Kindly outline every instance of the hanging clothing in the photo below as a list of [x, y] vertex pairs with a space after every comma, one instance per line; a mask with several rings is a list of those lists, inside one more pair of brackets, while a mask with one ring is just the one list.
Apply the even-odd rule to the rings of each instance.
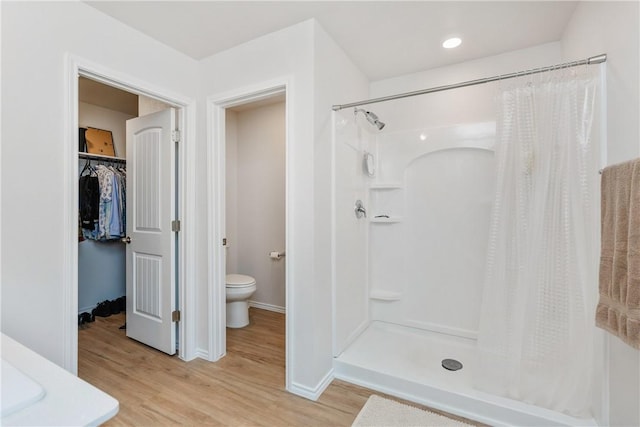
[[98, 220], [99, 204], [99, 188], [97, 176], [85, 175], [80, 177], [79, 182], [79, 210], [81, 224], [82, 228], [91, 230], [95, 228], [95, 225]]
[[122, 236], [121, 221], [121, 214], [120, 207], [122, 204], [122, 200], [120, 194], [120, 188], [119, 177], [117, 173], [110, 167], [110, 171], [112, 174], [113, 185], [110, 217], [110, 221], [108, 223], [107, 236]]
[[[91, 208], [85, 208], [93, 214], [91, 221], [87, 220], [86, 228], [83, 220], [83, 234], [86, 239], [101, 241], [119, 239], [125, 235], [126, 229], [124, 219], [126, 215], [125, 205], [126, 197], [124, 192], [126, 179], [120, 168], [108, 167], [104, 165], [97, 165], [93, 170], [96, 176], [81, 176], [81, 185], [89, 188], [84, 192], [91, 195]], [[81, 209], [84, 204], [89, 204], [81, 201]], [[97, 182], [97, 191], [93, 192], [95, 188]], [[97, 206], [94, 202], [97, 198]], [[93, 220], [93, 227], [90, 226]]]
[[120, 190], [119, 193], [121, 197], [120, 209], [121, 215], [121, 233], [123, 236], [126, 235], [126, 208], [125, 210], [126, 202], [126, 169], [123, 167], [119, 167], [117, 170], [121, 185], [119, 187]]
[[108, 235], [107, 230], [111, 221], [113, 193], [114, 189], [114, 177], [112, 172], [104, 165], [98, 165], [96, 168], [98, 176], [100, 191], [100, 203], [98, 229], [97, 240], [108, 240]]
[[119, 229], [116, 233], [122, 236], [126, 234], [126, 212], [125, 208], [126, 200], [126, 173], [124, 168], [117, 168], [111, 167], [115, 177], [118, 191], [117, 192], [117, 205], [118, 209], [113, 213], [119, 216]]

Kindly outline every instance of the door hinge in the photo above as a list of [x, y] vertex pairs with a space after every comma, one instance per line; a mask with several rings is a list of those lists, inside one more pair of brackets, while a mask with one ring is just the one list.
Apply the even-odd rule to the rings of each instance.
[[223, 246], [227, 246], [227, 238], [223, 238], [222, 240], [222, 244]]
[[176, 311], [172, 311], [172, 322], [179, 322], [181, 319], [181, 314], [179, 310], [174, 310]]
[[176, 142], [180, 142], [180, 136], [181, 138], [180, 132], [179, 130], [176, 130], [172, 131], [172, 141], [178, 143]]
[[181, 224], [179, 220], [173, 220], [171, 223], [171, 228], [173, 232], [177, 232], [181, 231]]

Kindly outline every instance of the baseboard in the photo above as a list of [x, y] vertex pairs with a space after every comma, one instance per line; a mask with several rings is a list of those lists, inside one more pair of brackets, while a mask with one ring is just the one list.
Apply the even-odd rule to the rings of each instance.
[[289, 392], [308, 399], [313, 401], [317, 400], [331, 383], [334, 378], [333, 369], [331, 369], [316, 386], [317, 387], [312, 388], [293, 382], [291, 384], [287, 389]]
[[194, 353], [194, 358], [200, 358], [208, 361], [209, 359], [209, 353], [207, 350], [199, 348], [196, 348], [195, 352]]
[[278, 306], [259, 302], [255, 301], [249, 301], [249, 306], [252, 307], [279, 313], [286, 314], [286, 309], [283, 307]]

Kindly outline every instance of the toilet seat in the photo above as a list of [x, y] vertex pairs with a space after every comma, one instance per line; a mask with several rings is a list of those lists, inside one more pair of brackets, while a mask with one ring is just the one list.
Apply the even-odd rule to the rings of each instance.
[[245, 275], [239, 274], [227, 274], [226, 277], [226, 287], [238, 288], [239, 287], [247, 287], [255, 285], [257, 281], [253, 277]]

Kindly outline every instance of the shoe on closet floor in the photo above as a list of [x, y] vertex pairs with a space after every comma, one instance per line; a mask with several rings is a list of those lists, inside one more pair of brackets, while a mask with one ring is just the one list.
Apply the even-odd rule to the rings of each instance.
[[82, 320], [83, 323], [87, 323], [94, 322], [95, 320], [95, 316], [87, 312], [83, 312], [80, 316], [81, 316]]
[[117, 306], [119, 310], [119, 312], [126, 312], [126, 298], [127, 297], [123, 296], [118, 298], [115, 300]]
[[108, 317], [112, 314], [110, 301], [106, 300], [97, 305], [95, 309], [92, 310], [92, 314], [95, 318], [95, 316], [104, 317]]
[[81, 328], [85, 326], [89, 323], [95, 321], [95, 317], [87, 312], [84, 312], [78, 315], [78, 324]]
[[111, 300], [113, 301], [109, 301], [109, 307], [111, 314], [118, 314], [120, 311], [119, 304], [117, 300]]

